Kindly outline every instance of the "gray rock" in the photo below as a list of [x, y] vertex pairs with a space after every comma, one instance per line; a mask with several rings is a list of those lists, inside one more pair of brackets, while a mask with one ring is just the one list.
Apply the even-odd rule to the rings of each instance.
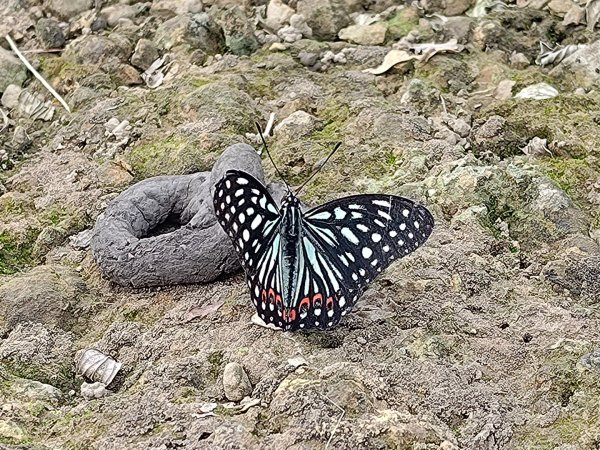
[[19, 103], [19, 97], [22, 91], [22, 87], [12, 84], [6, 87], [2, 95], [1, 99], [1, 103], [5, 108], [12, 109], [17, 107]]
[[423, 5], [424, 9], [429, 13], [438, 13], [447, 16], [457, 16], [463, 14], [476, 3], [474, 0], [424, 0]]
[[32, 251], [32, 257], [37, 260], [39, 260], [53, 248], [56, 247], [65, 241], [68, 233], [65, 229], [57, 226], [51, 225], [42, 229], [34, 243]]
[[152, 41], [145, 39], [140, 39], [136, 45], [134, 52], [131, 58], [131, 64], [136, 67], [144, 71], [148, 69], [155, 60], [158, 59], [159, 55], [158, 49], [155, 46]]
[[303, 16], [315, 37], [324, 40], [334, 40], [337, 36], [339, 31], [351, 23], [350, 17], [346, 9], [345, 2], [338, 0], [299, 0], [297, 4], [297, 13]]
[[74, 354], [73, 335], [55, 328], [46, 328], [42, 324], [26, 323], [20, 323], [2, 342], [0, 346], [0, 367], [4, 367], [13, 375], [58, 387], [62, 390], [69, 390], [73, 388], [75, 382], [72, 369], [72, 359]]
[[57, 20], [50, 18], [40, 18], [36, 24], [36, 35], [45, 48], [62, 48], [65, 43], [65, 37], [62, 29]]
[[255, 28], [242, 9], [237, 5], [228, 8], [221, 13], [218, 18], [219, 23], [223, 29], [225, 36], [225, 41], [226, 45], [233, 54], [238, 55], [249, 55], [255, 52], [259, 46], [258, 40], [255, 36]]
[[591, 352], [581, 357], [580, 362], [581, 365], [586, 368], [600, 373], [600, 349], [596, 349]]
[[462, 118], [448, 117], [447, 123], [451, 130], [458, 134], [459, 136], [463, 138], [467, 137], [470, 133], [471, 129], [470, 125]]
[[520, 154], [522, 149], [527, 143], [527, 139], [519, 134], [510, 127], [506, 119], [501, 116], [494, 115], [488, 118], [485, 122], [473, 127], [470, 139], [473, 151], [476, 155], [490, 153], [503, 157]]
[[89, 383], [83, 382], [80, 388], [81, 395], [84, 399], [88, 400], [99, 399], [111, 393], [107, 390], [105, 385], [99, 382]]
[[569, 291], [572, 295], [591, 304], [597, 303], [600, 299], [600, 286], [598, 282], [600, 278], [600, 258], [592, 256], [588, 257], [583, 257], [579, 255], [574, 255], [564, 259], [557, 260], [549, 263], [545, 266], [543, 272], [545, 279], [551, 283]]
[[107, 62], [116, 60], [122, 62], [127, 62], [132, 51], [132, 46], [128, 39], [116, 33], [112, 33], [110, 36], [98, 35], [86, 35], [69, 43], [66, 48], [64, 58], [72, 60], [79, 64], [103, 64]]
[[275, 128], [275, 132], [284, 139], [289, 139], [295, 141], [300, 137], [309, 135], [318, 129], [323, 123], [320, 119], [304, 111], [296, 111], [280, 122]]
[[387, 29], [387, 24], [384, 22], [378, 22], [368, 25], [351, 25], [339, 31], [339, 39], [361, 45], [379, 45], [384, 43]]
[[515, 52], [511, 54], [510, 59], [510, 66], [515, 69], [519, 70], [524, 69], [530, 65], [530, 62], [526, 55], [523, 54], [523, 53]]
[[267, 26], [273, 30], [278, 30], [287, 23], [295, 12], [295, 10], [280, 0], [270, 0], [267, 6], [266, 15], [266, 22]]
[[600, 40], [598, 40], [584, 47], [562, 60], [550, 73], [551, 77], [568, 80], [570, 83], [577, 79], [577, 85], [585, 87], [590, 87], [596, 84], [600, 79]]
[[71, 0], [67, 1], [61, 0], [46, 0], [46, 4], [45, 4], [49, 11], [63, 20], [69, 21], [82, 12], [91, 9], [93, 5], [93, 0]]
[[188, 13], [193, 13], [193, 14], [202, 12], [203, 5], [200, 0], [153, 0], [150, 10], [152, 13], [157, 12], [166, 11], [174, 13], [176, 15], [180, 15]]
[[225, 365], [223, 376], [223, 386], [225, 394], [228, 400], [237, 402], [242, 400], [245, 397], [251, 394], [252, 390], [252, 386], [248, 377], [243, 367], [238, 363], [232, 362]]
[[260, 180], [264, 179], [260, 158], [253, 148], [244, 144], [236, 144], [225, 150], [210, 173], [205, 172], [181, 176], [164, 176], [147, 179], [133, 186], [118, 196], [107, 208], [96, 224], [91, 246], [94, 257], [104, 274], [118, 284], [137, 287], [210, 282], [222, 275], [239, 270], [239, 262], [229, 239], [217, 222], [213, 211], [211, 190], [216, 182], [230, 169], [244, 170]]
[[192, 48], [200, 49], [211, 55], [218, 53], [222, 53], [225, 47], [225, 37], [221, 28], [207, 13], [200, 13], [191, 15], [187, 14], [174, 17], [166, 21], [159, 26], [155, 35], [154, 42], [161, 48], [167, 50], [177, 46], [185, 45]]
[[106, 22], [109, 27], [113, 27], [117, 25], [121, 19], [133, 19], [145, 9], [145, 4], [141, 3], [138, 3], [133, 5], [126, 4], [122, 4], [112, 5], [102, 9], [101, 14], [103, 16], [106, 18]]
[[19, 86], [22, 86], [27, 77], [27, 71], [25, 67], [15, 55], [10, 51], [0, 47], [0, 92], [4, 92], [7, 87], [12, 84]]
[[51, 385], [37, 381], [19, 378], [13, 379], [10, 384], [12, 394], [19, 399], [27, 401], [38, 401], [53, 405], [58, 405], [61, 401], [63, 397], [61, 390]]
[[74, 315], [74, 308], [78, 302], [79, 298], [86, 290], [86, 286], [79, 274], [66, 267], [54, 265], [48, 265], [37, 267], [26, 273], [20, 275], [0, 286], [0, 331], [5, 332], [12, 330], [19, 323], [28, 322], [41, 323], [48, 326], [56, 326], [68, 330], [74, 325], [77, 319]]
[[311, 67], [315, 65], [319, 60], [319, 55], [316, 53], [301, 51], [298, 55], [298, 57], [302, 65], [309, 67]]

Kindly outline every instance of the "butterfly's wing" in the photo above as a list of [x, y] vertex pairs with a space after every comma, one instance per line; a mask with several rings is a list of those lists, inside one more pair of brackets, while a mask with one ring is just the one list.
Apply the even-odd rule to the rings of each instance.
[[298, 291], [296, 322], [291, 328], [326, 328], [336, 324], [352, 307], [371, 281], [394, 261], [414, 251], [428, 239], [434, 226], [434, 219], [426, 208], [408, 199], [390, 195], [357, 195], [336, 200], [310, 210], [303, 217], [303, 238], [302, 245], [303, 257], [298, 272]]
[[280, 214], [277, 205], [265, 187], [248, 173], [231, 169], [215, 186], [213, 198], [214, 210], [219, 223], [232, 240], [235, 249], [239, 256], [247, 278], [252, 300], [257, 309], [257, 313], [265, 323], [281, 327], [283, 306], [281, 298], [282, 286], [280, 268], [278, 262], [279, 250], [281, 243], [279, 233]]

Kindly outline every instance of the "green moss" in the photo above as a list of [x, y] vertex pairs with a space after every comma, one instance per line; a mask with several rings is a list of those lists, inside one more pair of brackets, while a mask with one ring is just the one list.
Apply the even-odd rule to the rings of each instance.
[[550, 158], [552, 159], [541, 160], [537, 163], [542, 173], [552, 180], [573, 199], [577, 202], [585, 201], [585, 197], [589, 192], [588, 184], [593, 184], [595, 180], [600, 179], [600, 173], [589, 165], [587, 161], [582, 159], [562, 158]]
[[565, 142], [560, 152], [573, 158], [583, 158], [590, 154], [598, 154], [600, 147], [600, 128], [597, 124], [600, 120], [600, 96], [582, 96], [565, 94], [550, 99], [540, 100], [526, 100], [512, 99], [489, 106], [477, 114], [477, 119], [486, 119], [493, 115], [499, 115], [506, 119], [508, 127], [518, 135], [527, 140], [537, 137], [546, 139], [550, 142]]
[[200, 78], [194, 78], [190, 80], [191, 87], [192, 86], [198, 88], [206, 85], [212, 82], [211, 80]]
[[33, 207], [33, 203], [28, 199], [24, 199], [18, 196], [12, 195], [11, 193], [0, 196], [0, 217], [5, 218], [8, 216], [20, 216]]
[[443, 92], [449, 92], [456, 93], [462, 89], [467, 89], [475, 79], [475, 73], [465, 59], [458, 55], [448, 56], [442, 55], [432, 59], [426, 64], [419, 64], [415, 65], [414, 77], [419, 79], [428, 80]]
[[409, 32], [417, 27], [419, 23], [419, 18], [417, 12], [410, 8], [405, 8], [397, 13], [388, 20], [388, 27], [386, 35], [386, 39], [389, 41], [399, 39], [407, 35]]
[[223, 361], [224, 356], [222, 351], [216, 351], [211, 353], [208, 357], [208, 361], [211, 365], [210, 374], [212, 380], [215, 381], [219, 378], [219, 375]]
[[80, 64], [66, 60], [61, 57], [46, 57], [40, 59], [40, 72], [47, 78], [51, 79], [56, 78], [60, 80], [80, 80], [97, 72], [97, 69], [90, 65]]
[[40, 366], [32, 364], [24, 364], [18, 361], [4, 359], [1, 363], [2, 367], [9, 373], [14, 376], [37, 381], [57, 387], [65, 392], [78, 388], [78, 383], [74, 378], [70, 367], [58, 365], [54, 365]]
[[528, 86], [544, 82], [553, 85], [555, 80], [550, 77], [546, 74], [540, 71], [538, 66], [530, 66], [523, 70], [515, 71], [517, 70], [512, 71], [509, 75], [511, 80], [515, 81], [515, 84], [513, 88], [513, 93], [516, 93]]
[[134, 171], [136, 179], [141, 180], [149, 177], [161, 175], [169, 175], [195, 172], [193, 171], [207, 169], [208, 165], [203, 160], [201, 155], [194, 154], [194, 146], [188, 141], [179, 136], [170, 135], [159, 141], [140, 144], [133, 148], [128, 157], [128, 159]]
[[338, 103], [337, 101], [331, 100], [320, 109], [317, 114], [319, 118], [323, 119], [325, 123], [322, 129], [312, 134], [311, 139], [318, 142], [328, 144], [334, 144], [343, 140], [343, 136], [342, 129], [350, 115], [350, 110], [347, 105]]
[[[598, 413], [598, 398], [600, 394], [600, 388], [597, 382], [597, 378], [577, 367], [578, 353], [545, 354], [546, 359], [538, 370], [541, 374], [541, 382], [547, 384], [550, 379], [547, 395], [549, 400], [562, 407], [559, 418], [548, 426], [543, 428], [535, 423], [528, 424], [521, 428], [516, 430], [514, 440], [518, 448], [523, 448], [539, 450], [548, 450], [556, 448], [563, 444], [577, 444], [578, 448], [593, 450], [600, 442], [600, 417]], [[532, 377], [533, 381], [538, 378]]]
[[34, 244], [39, 234], [40, 229], [32, 228], [21, 234], [17, 234], [6, 231], [0, 232], [0, 274], [5, 275], [9, 275], [24, 269], [33, 262], [32, 253]]
[[184, 387], [178, 390], [174, 399], [171, 403], [178, 404], [184, 404], [193, 403], [199, 398], [199, 393], [197, 389], [187, 386], [189, 387]]

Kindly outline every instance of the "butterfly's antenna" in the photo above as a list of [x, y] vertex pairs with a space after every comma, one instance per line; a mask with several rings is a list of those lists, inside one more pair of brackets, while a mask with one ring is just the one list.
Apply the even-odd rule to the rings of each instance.
[[339, 141], [335, 146], [334, 148], [326, 158], [304, 183], [297, 189], [294, 195], [296, 195], [297, 196], [304, 187], [325, 165], [328, 161], [336, 152], [340, 147], [343, 144]]
[[288, 191], [288, 192], [292, 192], [289, 186], [285, 180], [283, 176], [277, 167], [269, 152], [267, 144], [260, 125], [258, 122], [255, 122], [258, 132], [263, 144], [265, 150], [269, 159], [273, 165], [278, 175], [284, 183], [285, 184]]

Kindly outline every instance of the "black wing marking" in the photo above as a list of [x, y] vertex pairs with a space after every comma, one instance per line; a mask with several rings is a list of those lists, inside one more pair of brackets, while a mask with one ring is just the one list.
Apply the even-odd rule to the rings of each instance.
[[[430, 212], [424, 207], [404, 198], [390, 195], [357, 195], [336, 200], [308, 211], [303, 218], [303, 249], [306, 259], [300, 266], [298, 277], [300, 287], [304, 288], [304, 281], [309, 280], [307, 297], [311, 300], [307, 308], [303, 290], [298, 300], [298, 328], [313, 327], [325, 328], [335, 325], [352, 307], [371, 281], [394, 261], [414, 251], [428, 239], [434, 226], [434, 220]], [[315, 287], [326, 299], [333, 298], [333, 305], [325, 310], [315, 307], [310, 296], [315, 294]]]
[[231, 239], [245, 271], [253, 302], [261, 319], [267, 323], [282, 326], [283, 309], [281, 300], [282, 282], [278, 261], [280, 244], [279, 231], [280, 216], [277, 205], [265, 187], [251, 175], [242, 171], [231, 170], [216, 184], [213, 197], [214, 210], [219, 223]]

